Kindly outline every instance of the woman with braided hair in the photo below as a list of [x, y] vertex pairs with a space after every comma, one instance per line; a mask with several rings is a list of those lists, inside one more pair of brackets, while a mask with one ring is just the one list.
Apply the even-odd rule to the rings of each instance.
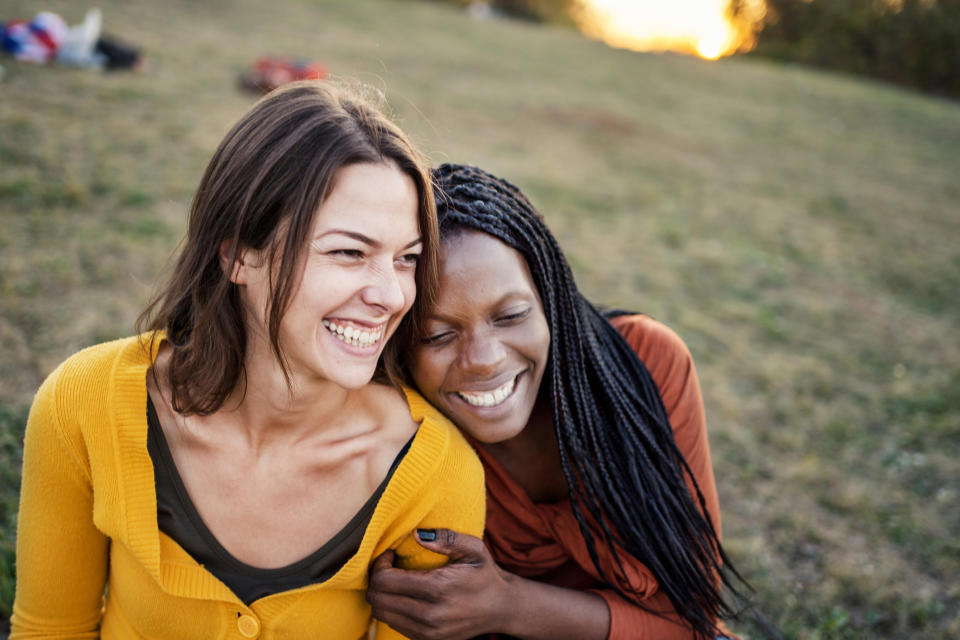
[[452, 558], [446, 567], [418, 573], [395, 568], [389, 551], [375, 561], [368, 594], [375, 616], [409, 637], [457, 639], [493, 633], [526, 638], [635, 638], [640, 639], [719, 638], [728, 635], [720, 620], [734, 613], [721, 591], [735, 575], [721, 546], [719, 511], [698, 381], [688, 349], [673, 331], [646, 316], [601, 312], [578, 292], [561, 249], [536, 210], [516, 187], [478, 168], [446, 164], [434, 171], [441, 236], [441, 292], [417, 332], [405, 335], [408, 374], [426, 398], [457, 424], [474, 444], [485, 466], [488, 499], [485, 541], [444, 530], [418, 532], [421, 545]]

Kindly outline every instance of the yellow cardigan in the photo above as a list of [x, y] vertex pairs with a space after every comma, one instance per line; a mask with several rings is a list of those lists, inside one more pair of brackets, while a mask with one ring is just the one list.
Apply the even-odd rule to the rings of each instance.
[[[377, 505], [357, 553], [329, 580], [262, 598], [247, 606], [171, 539], [158, 530], [153, 467], [147, 450], [146, 373], [153, 357], [136, 337], [87, 348], [67, 360], [47, 378], [35, 397], [26, 429], [17, 541], [17, 581], [10, 639], [41, 638], [169, 639], [174, 640], [329, 638], [354, 640], [366, 636], [372, 619], [365, 598], [368, 568], [378, 553], [394, 548], [406, 568], [430, 568], [442, 565], [446, 558], [420, 548], [411, 532], [416, 528], [449, 528], [482, 537], [485, 504], [483, 470], [475, 454], [453, 425], [416, 393], [406, 389], [410, 413], [421, 426]], [[377, 638], [400, 637], [386, 625], [378, 625]]]

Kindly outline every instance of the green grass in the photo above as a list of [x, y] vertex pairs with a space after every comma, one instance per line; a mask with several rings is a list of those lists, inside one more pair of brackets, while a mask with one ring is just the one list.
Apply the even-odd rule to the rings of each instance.
[[[529, 193], [561, 240], [582, 288], [596, 301], [645, 311], [675, 327], [688, 343], [699, 365], [723, 510], [725, 539], [732, 556], [756, 588], [755, 600], [765, 615], [788, 639], [960, 637], [960, 263], [960, 106], [869, 81], [755, 60], [702, 61], [686, 57], [619, 52], [565, 30], [512, 21], [476, 22], [444, 3], [376, 0], [354, 4], [320, 1], [123, 3], [102, 1], [106, 30], [146, 47], [150, 66], [141, 74], [106, 74], [22, 65], [5, 58], [0, 105], [0, 597], [0, 616], [8, 615], [21, 433], [32, 395], [44, 377], [67, 355], [86, 345], [128, 333], [183, 228], [193, 189], [219, 138], [254, 99], [236, 90], [236, 75], [260, 53], [285, 52], [323, 60], [336, 76], [359, 79], [384, 91], [399, 122], [432, 159], [475, 163], [509, 178]], [[82, 17], [74, 3], [56, 0], [44, 5], [76, 23]], [[764, 638], [763, 624], [748, 620], [732, 625], [747, 638]], [[6, 1], [3, 15], [32, 15], [34, 4]]]

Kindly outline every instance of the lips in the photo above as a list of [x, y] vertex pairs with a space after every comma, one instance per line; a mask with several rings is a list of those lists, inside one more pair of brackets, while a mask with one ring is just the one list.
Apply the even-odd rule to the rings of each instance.
[[343, 321], [332, 321], [324, 319], [321, 323], [330, 333], [343, 342], [349, 345], [361, 348], [368, 348], [378, 344], [383, 335], [384, 325], [382, 324], [375, 327], [369, 327], [355, 326]]
[[500, 386], [490, 390], [484, 391], [456, 391], [456, 395], [462, 399], [471, 406], [481, 408], [494, 407], [500, 405], [513, 395], [519, 374]]

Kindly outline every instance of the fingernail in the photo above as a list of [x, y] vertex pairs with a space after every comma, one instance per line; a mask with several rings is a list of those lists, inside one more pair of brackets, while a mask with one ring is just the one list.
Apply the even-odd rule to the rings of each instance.
[[417, 535], [421, 541], [427, 542], [431, 542], [436, 540], [437, 535], [435, 529], [417, 529]]

